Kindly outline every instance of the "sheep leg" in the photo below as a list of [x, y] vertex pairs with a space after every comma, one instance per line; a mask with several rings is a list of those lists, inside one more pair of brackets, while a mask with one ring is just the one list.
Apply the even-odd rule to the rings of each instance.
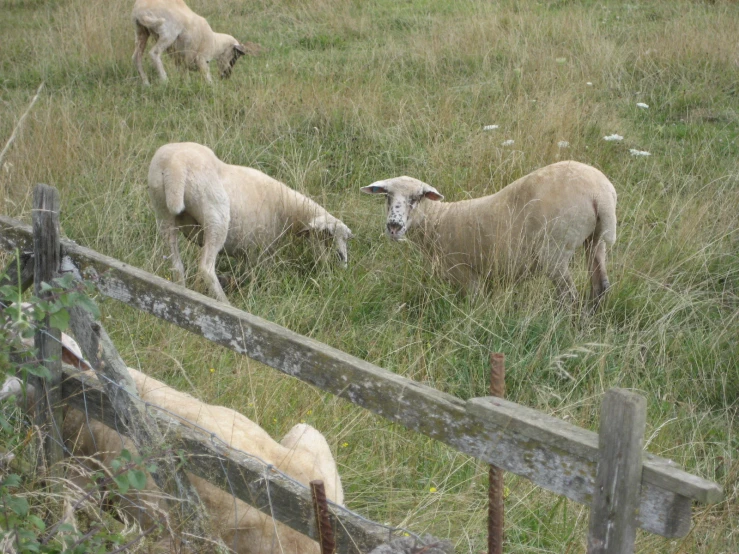
[[171, 256], [170, 256], [173, 272], [177, 283], [182, 286], [185, 286], [185, 274], [184, 265], [181, 259], [178, 243], [178, 237], [179, 231], [176, 226], [174, 221], [162, 220], [161, 225], [162, 234], [166, 237], [170, 248]]
[[197, 56], [196, 60], [196, 64], [200, 72], [204, 77], [208, 83], [212, 84], [212, 79], [209, 67], [209, 65], [205, 59], [201, 56]]
[[223, 225], [214, 225], [204, 226], [205, 233], [202, 254], [199, 266], [199, 274], [204, 281], [206, 286], [215, 297], [222, 303], [229, 304], [228, 300], [221, 286], [216, 274], [215, 267], [217, 254], [222, 249], [227, 237], [228, 227], [228, 221]]
[[163, 33], [159, 35], [159, 39], [149, 53], [149, 55], [153, 62], [156, 68], [161, 81], [167, 81], [167, 76], [160, 56], [175, 42], [177, 36]]
[[142, 79], [145, 86], [149, 86], [149, 80], [143, 68], [142, 60], [144, 52], [150, 33], [148, 30], [137, 22], [135, 25], [136, 32], [135, 41], [135, 48], [133, 56], [133, 61]]
[[597, 308], [605, 292], [610, 286], [606, 271], [606, 243], [600, 240], [594, 247], [592, 240], [588, 245], [588, 256], [590, 265], [591, 279], [591, 293], [590, 297], [591, 307], [593, 311]]

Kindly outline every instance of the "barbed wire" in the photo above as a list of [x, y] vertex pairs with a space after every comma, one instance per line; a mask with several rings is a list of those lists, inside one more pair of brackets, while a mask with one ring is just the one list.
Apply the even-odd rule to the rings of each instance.
[[[262, 465], [263, 469], [270, 512], [274, 514], [269, 484], [269, 472], [274, 473], [287, 480], [305, 491], [310, 492], [309, 487], [280, 470], [272, 464], [256, 455], [233, 446], [225, 441], [214, 432], [164, 407], [152, 403], [137, 396], [107, 376], [92, 368], [92, 372], [98, 380], [103, 379], [118, 390], [127, 394], [131, 399], [142, 403], [146, 409], [158, 410], [205, 435], [210, 440], [212, 444], [244, 456]], [[398, 533], [421, 540], [421, 536], [403, 527], [398, 527], [376, 522], [332, 501], [328, 501], [331, 505], [367, 524], [386, 529], [388, 533], [388, 540]], [[233, 484], [224, 464], [225, 459], [221, 456], [215, 455], [218, 460], [230, 493], [234, 501], [234, 551], [238, 540], [238, 498], [235, 494]], [[87, 384], [86, 379], [79, 379], [82, 386], [83, 403], [85, 407], [85, 415], [86, 425], [92, 439], [94, 448], [98, 450], [97, 444], [90, 423], [90, 419], [87, 407]], [[64, 347], [62, 341], [34, 322], [30, 322], [31, 327]], [[79, 459], [62, 441], [52, 436], [52, 440], [61, 446], [64, 452], [70, 457]], [[114, 429], [121, 443], [121, 449], [125, 448], [125, 439], [118, 426], [118, 420], [116, 416]], [[146, 511], [146, 507], [133, 501], [128, 495], [121, 495], [134, 507], [140, 510]], [[53, 425], [58, 437], [62, 439], [62, 435], [52, 417]], [[6, 309], [10, 306], [0, 301], [0, 307]], [[279, 540], [276, 528], [273, 538]], [[80, 369], [80, 375], [85, 375], [85, 371]], [[89, 368], [93, 366], [83, 359]], [[198, 399], [193, 397], [195, 401], [202, 402]], [[275, 524], [277, 519], [273, 517]], [[338, 520], [342, 527], [343, 523]]]

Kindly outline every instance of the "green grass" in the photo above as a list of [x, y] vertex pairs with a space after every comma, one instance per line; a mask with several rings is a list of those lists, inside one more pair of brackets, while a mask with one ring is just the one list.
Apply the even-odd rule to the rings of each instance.
[[[0, 170], [0, 212], [29, 221], [32, 185], [42, 181], [61, 190], [63, 232], [79, 243], [167, 278], [171, 276], [146, 193], [146, 173], [153, 152], [164, 142], [192, 140], [210, 146], [224, 161], [256, 167], [315, 198], [354, 230], [348, 271], [314, 260], [315, 246], [287, 240], [271, 258], [256, 266], [222, 256], [219, 269], [236, 280], [229, 294], [234, 305], [386, 368], [464, 398], [485, 395], [489, 352], [506, 353], [508, 398], [596, 430], [602, 393], [613, 385], [635, 389], [648, 397], [648, 449], [726, 487], [726, 501], [714, 507], [695, 506], [691, 535], [676, 542], [639, 533], [638, 552], [739, 552], [739, 345], [739, 201], [736, 31], [739, 6], [730, 2], [463, 2], [193, 1], [189, 4], [216, 29], [269, 48], [261, 57], [241, 59], [231, 79], [209, 86], [195, 73], [185, 73], [166, 60], [170, 83], [143, 88], [129, 58], [134, 48], [128, 2], [34, 1], [2, 0], [0, 4], [0, 137], [8, 137], [40, 81], [47, 86]], [[105, 324], [128, 363], [206, 401], [236, 408], [278, 437], [302, 419], [325, 433], [339, 461], [349, 507], [377, 520], [450, 537], [460, 552], [480, 552], [485, 544], [486, 468], [477, 462], [274, 371], [123, 306], [104, 301]], [[406, 173], [435, 185], [450, 201], [491, 193], [538, 167], [567, 157], [591, 164], [605, 172], [618, 190], [618, 241], [610, 252], [608, 269], [613, 287], [599, 314], [576, 324], [558, 309], [551, 284], [541, 279], [513, 287], [493, 284], [488, 296], [471, 300], [437, 277], [410, 244], [391, 244], [382, 237], [382, 205], [357, 189], [377, 179]], [[507, 528], [510, 552], [584, 552], [588, 510], [508, 475]], [[183, 248], [192, 284], [197, 248]], [[584, 263], [578, 257], [578, 285], [585, 289]], [[614, 132], [626, 137], [620, 144], [601, 140]], [[631, 157], [629, 148], [652, 152], [649, 158]], [[483, 125], [496, 123], [501, 129], [483, 133]]]

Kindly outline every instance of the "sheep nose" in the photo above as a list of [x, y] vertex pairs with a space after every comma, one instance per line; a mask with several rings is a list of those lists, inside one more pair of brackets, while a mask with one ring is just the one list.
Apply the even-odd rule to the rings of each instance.
[[397, 234], [402, 228], [401, 224], [397, 222], [392, 221], [387, 223], [387, 229], [389, 233], [393, 236]]

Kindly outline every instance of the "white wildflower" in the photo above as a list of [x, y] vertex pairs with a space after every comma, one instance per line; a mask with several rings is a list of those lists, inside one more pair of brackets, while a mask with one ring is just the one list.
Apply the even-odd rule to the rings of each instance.
[[604, 140], [609, 141], [619, 141], [623, 140], [624, 137], [620, 135], [616, 134], [614, 134], [612, 135], [606, 136], [605, 135]]
[[491, 125], [486, 125], [483, 127], [483, 131], [491, 131], [499, 128], [499, 125], [493, 124]]
[[592, 88], [593, 84], [592, 82], [586, 82], [587, 87], [588, 86], [591, 86]]
[[568, 148], [570, 145], [571, 144], [567, 141], [562, 141], [558, 142], [558, 147], [561, 148]]
[[648, 109], [649, 107], [646, 103], [640, 102], [636, 104], [636, 106], [642, 109]]
[[632, 156], [641, 157], [646, 157], [651, 155], [652, 154], [646, 151], [642, 151], [635, 149], [630, 149], [629, 151]]
[[513, 139], [509, 139], [505, 141], [500, 145], [503, 146], [509, 146], [513, 145], [515, 141]]

